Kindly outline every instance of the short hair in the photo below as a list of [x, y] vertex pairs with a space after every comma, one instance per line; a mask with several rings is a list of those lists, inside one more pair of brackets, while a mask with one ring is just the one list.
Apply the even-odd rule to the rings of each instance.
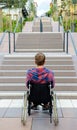
[[35, 63], [38, 65], [44, 65], [46, 57], [45, 56], [43, 53], [40, 52], [36, 54], [35, 57]]

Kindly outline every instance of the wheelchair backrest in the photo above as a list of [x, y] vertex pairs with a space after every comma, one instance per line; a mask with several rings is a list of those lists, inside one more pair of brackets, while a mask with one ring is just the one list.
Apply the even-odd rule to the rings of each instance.
[[41, 103], [45, 103], [43, 104], [47, 103], [46, 104], [50, 101], [51, 96], [50, 95], [50, 85], [49, 87], [50, 83], [40, 84], [32, 83], [30, 82], [29, 86], [30, 84], [30, 100], [36, 103], [40, 104]]

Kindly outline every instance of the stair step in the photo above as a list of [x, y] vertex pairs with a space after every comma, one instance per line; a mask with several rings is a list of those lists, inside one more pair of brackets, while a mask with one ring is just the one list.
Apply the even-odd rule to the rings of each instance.
[[62, 37], [63, 39], [62, 35], [64, 35], [60, 32], [55, 32], [57, 33], [51, 32], [41, 32], [43, 33], [39, 32], [33, 32], [29, 33], [19, 33], [18, 37], [16, 41], [16, 52], [19, 52], [17, 51], [22, 52], [28, 52], [26, 51], [31, 52], [37, 52], [41, 50], [43, 52], [47, 52], [48, 50], [53, 52], [58, 50], [59, 51], [63, 51], [63, 41]]
[[7, 90], [5, 91], [0, 91], [0, 98], [3, 99], [10, 99], [8, 98], [13, 99], [23, 99], [24, 93], [27, 93], [27, 91], [19, 91], [15, 90], [17, 91], [13, 91], [9, 90], [10, 91]]
[[16, 83], [12, 82], [14, 83], [0, 83], [0, 91], [26, 91], [25, 83]]
[[56, 91], [57, 98], [60, 99], [77, 99], [77, 91], [73, 92], [74, 91], [70, 91], [68, 92], [66, 91], [62, 92], [64, 91], [59, 92], [61, 91]]
[[[20, 70], [18, 69], [22, 70], [31, 69], [33, 67], [35, 67], [35, 64], [34, 66], [32, 65], [0, 65], [0, 69], [5, 70]], [[52, 70], [74, 70], [74, 65], [46, 65], [46, 67]]]
[[[1, 76], [0, 79], [0, 83], [4, 83], [2, 82], [6, 83], [10, 82], [8, 83], [14, 83], [12, 82], [17, 83], [25, 83], [25, 77], [23, 76], [16, 76], [18, 77], [14, 76], [9, 77], [11, 76]], [[77, 77], [55, 77], [55, 82], [58, 83], [77, 83]]]
[[57, 49], [59, 48], [55, 49], [57, 48], [53, 49], [35, 49], [37, 48], [33, 49], [17, 49], [16, 47], [15, 51], [18, 52], [63, 52], [63, 48], [61, 49]]
[[[4, 57], [4, 60], [29, 60], [34, 61], [34, 57], [28, 57], [21, 55], [23, 56], [19, 56], [15, 55], [17, 56], [8, 56]], [[68, 57], [67, 55], [67, 57], [65, 56], [61, 57], [63, 56], [57, 56], [49, 57], [45, 56], [47, 57], [46, 60], [46, 61], [51, 60], [72, 60], [72, 57]]]
[[[35, 64], [34, 60], [5, 60], [4, 59], [3, 64], [7, 65], [10, 64], [8, 65], [12, 65], [21, 64], [19, 65], [27, 64], [31, 64], [35, 65]], [[57, 64], [64, 65], [66, 64], [67, 65], [73, 64], [72, 60], [46, 60], [46, 65], [50, 64], [48, 65], [52, 64], [52, 65], [54, 64], [59, 65]]]
[[66, 77], [55, 77], [55, 82], [58, 83], [77, 83], [77, 77], [71, 77], [73, 76], [69, 77], [65, 76]]
[[[25, 83], [0, 83], [0, 91], [26, 91], [26, 88]], [[71, 83], [73, 84], [69, 83], [56, 83], [55, 86], [54, 91], [57, 92], [58, 91], [63, 92], [66, 91], [64, 92], [68, 91], [67, 92], [73, 91], [71, 92], [76, 92], [77, 90], [77, 83]]]
[[[25, 76], [26, 75], [26, 71], [28, 70], [0, 70], [0, 76]], [[57, 76], [76, 76], [76, 72], [73, 70], [68, 70], [70, 71], [66, 70], [52, 70], [54, 71], [54, 75]]]
[[56, 83], [55, 86], [54, 91], [68, 91], [66, 92], [73, 91], [73, 92], [77, 91], [77, 83], [73, 82], [75, 83]]
[[[31, 53], [32, 52], [28, 53], [27, 52], [25, 53], [19, 53], [7, 54], [3, 56], [6, 58], [10, 57], [9, 58], [11, 57], [12, 58], [33, 58], [33, 60], [36, 53], [35, 52]], [[71, 58], [73, 57], [69, 54], [64, 53], [66, 52], [58, 53], [60, 52], [56, 53], [57, 52], [53, 53], [48, 52], [43, 54], [45, 54], [46, 55], [47, 59], [51, 58], [49, 59], [54, 58]]]

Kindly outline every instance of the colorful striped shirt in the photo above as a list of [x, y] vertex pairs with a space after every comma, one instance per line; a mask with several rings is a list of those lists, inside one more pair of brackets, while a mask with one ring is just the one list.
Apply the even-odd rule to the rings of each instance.
[[26, 84], [28, 88], [28, 82], [30, 81], [34, 83], [42, 84], [47, 83], [53, 81], [53, 88], [55, 83], [54, 76], [54, 75], [53, 71], [50, 70], [44, 67], [40, 67], [42, 68], [33, 68], [28, 70], [26, 74]]

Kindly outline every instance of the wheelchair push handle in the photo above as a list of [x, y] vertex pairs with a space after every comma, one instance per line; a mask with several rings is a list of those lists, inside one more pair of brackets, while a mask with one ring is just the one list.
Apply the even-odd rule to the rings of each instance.
[[50, 91], [50, 95], [53, 95], [53, 82], [50, 82], [49, 87]]
[[50, 82], [49, 84], [49, 88], [51, 89], [55, 88], [53, 86], [53, 82]]
[[28, 87], [28, 91], [30, 96], [31, 85], [32, 86], [30, 82], [29, 82]]

